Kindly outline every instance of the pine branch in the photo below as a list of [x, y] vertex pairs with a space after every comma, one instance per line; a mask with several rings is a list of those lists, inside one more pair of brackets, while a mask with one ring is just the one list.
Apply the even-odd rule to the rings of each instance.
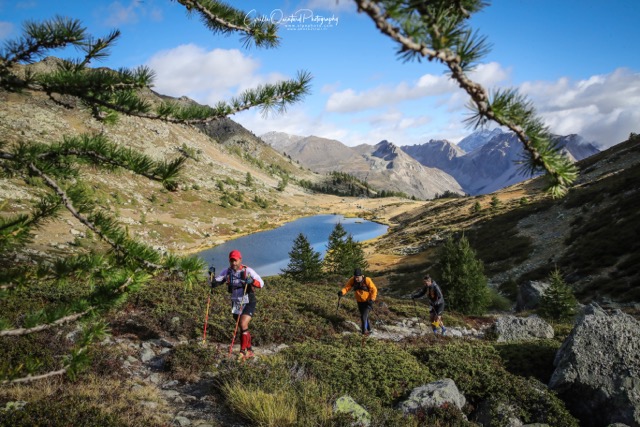
[[247, 14], [239, 10], [232, 7], [213, 0], [176, 0], [181, 4], [186, 7], [188, 12], [195, 10], [200, 14], [203, 24], [209, 28], [212, 32], [227, 34], [234, 32], [244, 33], [243, 45], [249, 48], [252, 42], [258, 47], [264, 47], [269, 48], [278, 46], [279, 40], [276, 34], [278, 26], [270, 22], [257, 21], [253, 21], [249, 19]]
[[173, 160], [156, 162], [150, 157], [128, 148], [124, 148], [110, 142], [102, 135], [84, 135], [69, 137], [64, 137], [62, 143], [48, 147], [49, 151], [37, 155], [39, 159], [54, 162], [59, 158], [67, 156], [74, 156], [89, 161], [92, 165], [103, 167], [107, 166], [118, 167], [129, 170], [148, 179], [161, 182], [168, 189], [173, 190], [177, 189], [177, 179], [183, 168], [187, 158], [183, 156]]
[[4, 380], [0, 381], [0, 384], [8, 384], [25, 383], [35, 381], [42, 379], [48, 378], [65, 374], [68, 370], [70, 366], [66, 366], [59, 370], [52, 371], [39, 375], [27, 375], [26, 377], [9, 380]]
[[93, 307], [82, 312], [71, 315], [58, 319], [54, 322], [45, 324], [30, 328], [22, 328], [7, 330], [0, 331], [0, 336], [14, 336], [27, 335], [33, 333], [39, 332], [50, 329], [56, 326], [74, 321], [82, 317], [93, 310]]
[[[379, 30], [401, 45], [400, 53], [407, 59], [416, 56], [439, 61], [449, 68], [451, 76], [470, 97], [475, 114], [467, 121], [474, 122], [476, 127], [488, 121], [493, 121], [513, 131], [529, 154], [529, 170], [545, 170], [550, 178], [549, 190], [554, 197], [562, 196], [577, 176], [577, 169], [570, 161], [551, 146], [549, 133], [535, 117], [535, 111], [523, 97], [512, 92], [508, 100], [496, 98], [493, 104], [486, 89], [468, 77], [465, 71], [472, 70], [476, 60], [488, 51], [484, 38], [475, 38], [462, 22], [469, 15], [465, 12], [480, 10], [486, 3], [476, 0], [466, 1], [464, 6], [461, 1], [456, 1], [457, 11], [463, 13], [457, 16], [453, 9], [446, 9], [452, 4], [440, 1], [422, 2], [409, 2], [407, 9], [402, 9], [399, 1], [389, 1], [355, 0], [359, 10], [365, 13], [372, 19]], [[420, 12], [420, 22], [427, 27], [426, 33], [416, 24], [415, 11]], [[405, 23], [404, 28], [393, 25], [391, 21], [399, 21]], [[500, 110], [497, 104], [503, 100], [508, 108]], [[415, 41], [420, 35], [426, 42]], [[383, 11], [377, 4], [382, 4], [387, 8]]]
[[[104, 241], [112, 247], [116, 252], [123, 253], [127, 252], [125, 247], [112, 239], [85, 216], [81, 215], [79, 211], [74, 207], [69, 196], [67, 194], [52, 178], [45, 174], [33, 163], [29, 162], [27, 166], [30, 171], [37, 176], [41, 177], [47, 186], [53, 190], [60, 197], [65, 208], [80, 222], [99, 236]], [[159, 265], [142, 259], [140, 261], [148, 268], [158, 269], [163, 268]]]
[[44, 52], [53, 49], [64, 47], [70, 44], [80, 46], [83, 44], [86, 39], [85, 28], [82, 28], [79, 20], [74, 20], [64, 17], [56, 16], [55, 18], [39, 23], [28, 21], [24, 24], [24, 31], [25, 35], [19, 40], [6, 42], [4, 51], [0, 55], [0, 68], [7, 69], [13, 65], [19, 63], [29, 63], [34, 62], [36, 57], [42, 56]]
[[265, 115], [272, 111], [279, 113], [285, 112], [287, 105], [300, 102], [310, 91], [311, 74], [305, 71], [300, 71], [295, 79], [284, 81], [247, 90], [237, 97], [233, 98], [227, 102], [220, 102], [214, 107], [198, 105], [185, 107], [177, 103], [166, 102], [162, 104], [152, 113], [113, 102], [84, 95], [83, 98], [86, 102], [94, 104], [132, 116], [148, 119], [164, 121], [170, 123], [176, 123], [193, 125], [209, 123], [253, 108], [260, 107]]

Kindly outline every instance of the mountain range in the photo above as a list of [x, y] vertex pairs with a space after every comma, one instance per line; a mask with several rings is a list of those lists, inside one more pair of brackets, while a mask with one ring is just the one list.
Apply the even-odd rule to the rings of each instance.
[[[429, 199], [446, 192], [474, 195], [487, 194], [531, 177], [521, 169], [521, 161], [524, 157], [523, 146], [514, 134], [497, 128], [491, 130], [483, 129], [472, 133], [456, 145], [446, 140], [431, 140], [423, 144], [399, 147], [386, 139], [375, 145], [362, 144], [352, 148], [339, 141], [312, 136], [306, 137], [277, 132], [270, 132], [260, 136], [263, 141], [315, 172], [326, 173], [333, 171], [346, 172], [366, 181], [379, 189], [403, 192], [419, 198]], [[579, 161], [600, 151], [597, 147], [580, 136], [574, 135], [552, 137], [558, 148], [573, 161]]]

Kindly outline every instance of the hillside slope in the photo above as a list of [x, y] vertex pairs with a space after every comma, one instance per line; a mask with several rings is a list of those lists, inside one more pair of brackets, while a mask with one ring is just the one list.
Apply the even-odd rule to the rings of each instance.
[[[455, 199], [430, 201], [421, 208], [393, 219], [398, 225], [376, 243], [376, 250], [379, 269], [391, 269], [389, 283], [399, 284], [428, 270], [435, 272], [437, 248], [449, 235], [464, 232], [485, 264], [487, 274], [492, 284], [504, 288], [532, 280], [545, 279], [550, 271], [557, 266], [583, 303], [594, 300], [604, 305], [626, 306], [640, 313], [640, 271], [636, 268], [640, 257], [640, 140], [636, 137], [579, 162], [580, 176], [566, 197], [555, 201], [543, 192], [543, 177], [528, 180], [488, 195]], [[382, 261], [382, 253], [387, 253], [390, 265]], [[498, 201], [498, 207], [490, 206], [494, 195]], [[473, 206], [480, 203], [480, 210], [476, 212]]]
[[[362, 212], [363, 201], [345, 202], [342, 197], [312, 194], [294, 183], [301, 179], [318, 182], [325, 178], [292, 162], [236, 123], [227, 119], [211, 123], [200, 130], [193, 127], [123, 116], [113, 126], [97, 122], [83, 106], [77, 105], [68, 108], [38, 93], [19, 94], [0, 91], [0, 134], [4, 143], [11, 145], [25, 141], [52, 142], [83, 134], [102, 134], [120, 145], [138, 150], [157, 159], [165, 159], [187, 154], [189, 158], [178, 191], [170, 192], [144, 178], [128, 173], [111, 174], [88, 168], [86, 175], [94, 190], [99, 203], [116, 215], [132, 235], [159, 249], [179, 253], [190, 253], [248, 233], [271, 228], [297, 218], [316, 214], [337, 213], [356, 215]], [[48, 223], [39, 230], [31, 248], [39, 253], [51, 255], [77, 247], [94, 245], [96, 239], [68, 214], [63, 214], [61, 221]], [[23, 212], [29, 209], [33, 195], [26, 192], [22, 180], [3, 178], [0, 182], [0, 214]], [[150, 91], [146, 97], [152, 102], [159, 102], [164, 98]], [[376, 200], [375, 205], [397, 204], [399, 199]], [[284, 190], [278, 190], [284, 176], [291, 177]], [[404, 201], [413, 207], [416, 202]]]

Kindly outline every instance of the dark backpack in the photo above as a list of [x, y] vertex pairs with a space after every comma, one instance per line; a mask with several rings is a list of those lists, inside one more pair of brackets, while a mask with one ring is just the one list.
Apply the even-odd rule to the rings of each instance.
[[353, 288], [354, 292], [358, 290], [360, 290], [368, 292], [370, 291], [368, 286], [366, 283], [366, 276], [363, 276], [363, 280], [359, 283], [355, 280], [355, 276], [354, 279], [354, 283]]
[[[226, 282], [227, 280], [227, 289], [229, 293], [233, 293], [232, 278], [232, 273], [230, 268], [227, 273], [227, 277]], [[246, 270], [246, 266], [243, 266], [243, 267], [241, 271], [241, 277], [240, 277], [242, 281], [245, 281], [247, 276]]]

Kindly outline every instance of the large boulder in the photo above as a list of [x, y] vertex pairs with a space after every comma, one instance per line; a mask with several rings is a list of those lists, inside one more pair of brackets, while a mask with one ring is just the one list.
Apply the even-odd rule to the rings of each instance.
[[506, 342], [548, 338], [549, 339], [554, 337], [554, 333], [553, 329], [550, 325], [537, 315], [533, 315], [528, 317], [519, 317], [509, 315], [498, 318], [492, 328], [491, 334], [495, 336], [498, 342]]
[[452, 379], [445, 378], [441, 380], [424, 385], [413, 389], [408, 399], [400, 403], [398, 407], [405, 413], [415, 413], [420, 409], [426, 409], [436, 407], [440, 407], [446, 404], [450, 404], [454, 405], [461, 410], [466, 402], [464, 395], [460, 393], [455, 383]]
[[542, 296], [546, 290], [550, 286], [549, 283], [537, 281], [527, 281], [519, 286], [518, 288], [516, 304], [516, 311], [521, 311], [534, 309], [538, 307]]
[[640, 427], [640, 322], [618, 310], [609, 315], [595, 304], [586, 307], [570, 334], [557, 352], [554, 362], [555, 370], [548, 385], [565, 401], [568, 409], [586, 426], [603, 426], [614, 423], [623, 423], [631, 427]]

